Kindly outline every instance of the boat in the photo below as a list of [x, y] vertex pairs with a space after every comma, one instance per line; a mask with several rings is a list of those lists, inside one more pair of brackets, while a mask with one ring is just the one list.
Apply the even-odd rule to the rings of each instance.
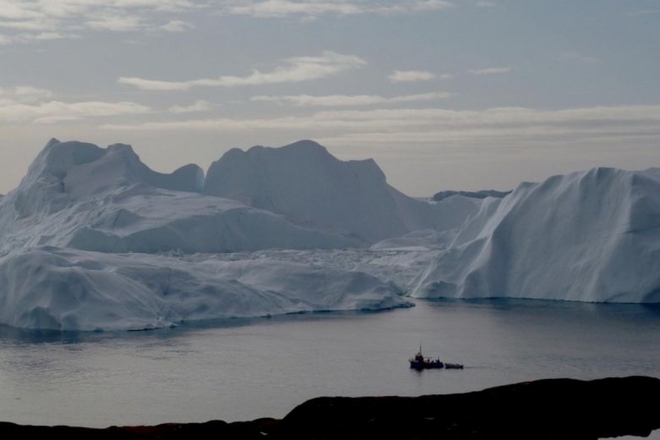
[[411, 369], [414, 369], [419, 371], [425, 369], [440, 369], [444, 368], [449, 369], [463, 369], [463, 364], [447, 363], [443, 363], [439, 358], [435, 359], [428, 358], [423, 356], [421, 345], [417, 354], [411, 359], [409, 359]]
[[448, 369], [462, 369], [464, 368], [462, 364], [446, 363], [445, 364], [445, 368]]

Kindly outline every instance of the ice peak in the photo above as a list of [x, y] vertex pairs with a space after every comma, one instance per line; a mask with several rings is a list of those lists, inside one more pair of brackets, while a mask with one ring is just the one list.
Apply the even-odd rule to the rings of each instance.
[[[205, 194], [234, 199], [254, 207], [281, 214], [304, 226], [344, 233], [369, 243], [409, 232], [409, 224], [421, 225], [425, 228], [432, 227], [431, 222], [417, 219], [428, 215], [419, 213], [429, 206], [418, 207], [415, 201], [395, 191], [387, 184], [384, 173], [372, 159], [357, 161], [343, 161], [333, 156], [326, 148], [311, 140], [303, 140], [278, 148], [255, 146], [246, 151], [232, 149], [211, 165], [207, 174], [204, 189]], [[411, 204], [417, 206], [412, 209], [416, 214], [402, 214]], [[408, 217], [415, 218], [410, 223]]]
[[60, 143], [61, 143], [58, 139], [53, 137], [47, 142], [44, 148], [51, 148], [51, 147]]
[[116, 143], [108, 146], [109, 153], [110, 152], [120, 152], [124, 153], [126, 153], [124, 152], [136, 154], [135, 153], [131, 145], [120, 143]]
[[[256, 158], [271, 157], [275, 155], [281, 158], [286, 158], [292, 160], [309, 159], [313, 157], [318, 157], [319, 159], [326, 158], [336, 159], [333, 155], [329, 153], [327, 149], [315, 141], [309, 140], [302, 140], [280, 147], [268, 147], [260, 145], [254, 146], [245, 151], [237, 150], [251, 158]], [[231, 155], [237, 155], [238, 153], [232, 151]]]
[[162, 174], [152, 170], [142, 162], [131, 146], [126, 144], [114, 144], [106, 148], [101, 148], [93, 144], [76, 141], [61, 142], [55, 139], [51, 139], [30, 166], [28, 173], [21, 183], [18, 190], [23, 194], [21, 206], [24, 216], [36, 212], [47, 205], [51, 205], [57, 200], [57, 208], [51, 207], [47, 210], [58, 209], [71, 200], [78, 200], [98, 195], [113, 189], [139, 184], [174, 190], [200, 192], [203, 187], [204, 172], [197, 165], [187, 165], [170, 174]]

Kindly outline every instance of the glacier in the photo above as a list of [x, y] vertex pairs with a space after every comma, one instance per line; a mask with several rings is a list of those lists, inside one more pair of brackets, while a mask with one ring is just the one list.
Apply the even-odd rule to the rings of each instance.
[[165, 327], [189, 321], [321, 311], [378, 310], [410, 306], [410, 298], [525, 298], [604, 302], [660, 303], [660, 219], [660, 170], [634, 171], [602, 168], [550, 178], [540, 183], [524, 183], [504, 197], [469, 197], [457, 192], [434, 202], [410, 198], [389, 185], [374, 160], [341, 161], [316, 142], [304, 140], [279, 148], [256, 146], [247, 150], [231, 149], [205, 171], [192, 163], [167, 174], [150, 170], [128, 144], [116, 144], [103, 148], [85, 142], [52, 140], [40, 151], [17, 188], [0, 197], [0, 324], [25, 328], [67, 330], [126, 330]]

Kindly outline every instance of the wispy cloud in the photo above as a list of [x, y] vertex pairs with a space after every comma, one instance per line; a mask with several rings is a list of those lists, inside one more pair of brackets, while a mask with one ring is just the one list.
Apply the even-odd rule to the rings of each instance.
[[16, 86], [12, 92], [13, 98], [21, 102], [35, 102], [51, 98], [54, 94], [49, 90], [35, 87], [31, 86]]
[[626, 16], [635, 17], [645, 16], [656, 15], [660, 14], [660, 9], [646, 9], [642, 10], [639, 10], [629, 11], [625, 13]]
[[93, 16], [86, 24], [90, 28], [98, 30], [103, 30], [117, 32], [122, 32], [135, 31], [145, 26], [144, 25], [140, 17], [133, 15], [124, 15], [104, 13]]
[[592, 64], [599, 63], [600, 59], [591, 56], [587, 56], [582, 54], [578, 52], [566, 52], [561, 54], [561, 58], [565, 60], [569, 60], [578, 61], [583, 63]]
[[6, 89], [0, 88], [0, 99], [11, 100], [21, 102], [33, 102], [52, 97], [53, 93], [49, 90], [26, 85], [22, 85], [20, 86], [16, 86], [10, 89]]
[[185, 21], [181, 20], [172, 20], [159, 28], [163, 30], [169, 32], [184, 32], [194, 28], [195, 26]]
[[268, 72], [262, 72], [256, 69], [249, 75], [241, 77], [237, 76], [223, 76], [213, 79], [201, 79], [182, 81], [169, 81], [153, 80], [134, 77], [120, 77], [117, 81], [121, 84], [130, 85], [142, 90], [161, 91], [185, 91], [195, 87], [225, 87], [252, 86], [268, 84], [296, 83], [324, 78], [335, 75], [348, 70], [361, 68], [367, 64], [363, 59], [353, 55], [344, 55], [333, 52], [327, 51], [320, 56], [308, 56], [291, 58], [284, 60], [283, 64]]
[[660, 106], [630, 106], [626, 107], [595, 107], [548, 111], [525, 108], [497, 108], [475, 111], [458, 111], [434, 109], [392, 109], [324, 111], [311, 113], [307, 115], [269, 118], [212, 118], [154, 122], [126, 125], [105, 124], [99, 128], [111, 131], [124, 132], [127, 136], [132, 131], [167, 133], [169, 131], [189, 134], [218, 133], [225, 135], [248, 135], [254, 138], [312, 138], [327, 146], [358, 147], [385, 154], [390, 153], [409, 159], [415, 155], [437, 158], [440, 150], [475, 159], [472, 154], [490, 154], [499, 156], [524, 149], [531, 151], [540, 149], [548, 156], [555, 149], [561, 149], [568, 154], [584, 152], [586, 148], [594, 148], [593, 152], [605, 150], [625, 154], [641, 147], [653, 150], [660, 140]]
[[429, 101], [445, 99], [451, 96], [447, 93], [436, 92], [430, 93], [398, 96], [392, 97], [384, 97], [376, 95], [355, 95], [351, 96], [341, 95], [317, 96], [305, 95], [281, 96], [256, 96], [250, 99], [253, 101], [273, 102], [301, 107], [322, 107], [363, 106], [396, 103], [403, 103]]
[[51, 123], [68, 120], [75, 120], [123, 115], [145, 114], [151, 111], [149, 107], [131, 102], [119, 102], [113, 103], [94, 101], [67, 103], [59, 101], [53, 101], [31, 104], [8, 100], [0, 100], [0, 121], [46, 123]]
[[181, 18], [181, 14], [201, 9], [226, 15], [240, 15], [258, 18], [282, 18], [294, 16], [312, 20], [323, 15], [347, 16], [362, 14], [394, 15], [399, 14], [411, 14], [448, 9], [455, 5], [447, 0], [343, 0], [331, 1], [317, 0], [313, 1], [291, 0], [0, 0], [0, 27], [22, 31], [28, 34], [21, 37], [13, 35], [0, 36], [0, 44], [35, 41], [31, 34], [48, 32], [67, 37], [90, 31], [117, 32], [150, 32], [154, 31], [181, 32], [193, 28]]
[[443, 142], [526, 144], [540, 142], [564, 141], [572, 142], [591, 141], [620, 143], [639, 138], [660, 139], [660, 106], [648, 106], [593, 107], [558, 110], [538, 110], [527, 108], [497, 108], [475, 111], [460, 111], [430, 108], [422, 109], [390, 109], [322, 111], [303, 116], [241, 119], [219, 118], [153, 122], [138, 124], [105, 124], [101, 129], [127, 131], [134, 130], [214, 131], [231, 132], [280, 131], [307, 134], [317, 139], [334, 143], [374, 145], [412, 143], [435, 144]]
[[144, 114], [153, 111], [149, 107], [132, 102], [104, 102], [100, 101], [66, 102], [50, 99], [54, 96], [50, 90], [25, 85], [7, 89], [0, 89], [0, 122], [16, 122], [49, 123], [61, 121], [124, 115]]
[[212, 2], [208, 0], [0, 0], [0, 27], [22, 31], [24, 35], [4, 35], [4, 44], [39, 40], [36, 35], [57, 35], [61, 37], [77, 37], [80, 32], [91, 31], [130, 32], [162, 29], [175, 31], [181, 28], [183, 21], [172, 18], [164, 25], [159, 20], [163, 17], [201, 8], [212, 7]]
[[180, 114], [188, 113], [205, 112], [214, 110], [215, 106], [211, 103], [203, 100], [199, 100], [194, 103], [190, 105], [186, 106], [174, 105], [176, 106], [172, 106], [167, 110], [171, 113]]
[[344, 0], [332, 1], [256, 0], [241, 0], [230, 2], [222, 8], [223, 13], [235, 15], [243, 15], [261, 18], [279, 18], [291, 16], [298, 16], [308, 18], [314, 18], [327, 14], [340, 15], [376, 14], [383, 15], [406, 14], [416, 13], [424, 11], [434, 11], [447, 9], [455, 6], [452, 2], [441, 0], [427, 0], [375, 1]]
[[512, 71], [512, 67], [487, 67], [489, 68], [473, 69], [468, 69], [468, 73], [475, 75], [486, 75], [501, 74], [508, 73]]
[[[404, 71], [396, 70], [388, 76], [389, 80], [394, 83], [401, 82], [413, 82], [426, 81], [434, 79], [438, 77], [438, 75], [432, 72], [428, 71]], [[448, 79], [452, 76], [448, 74], [442, 74], [440, 79]]]

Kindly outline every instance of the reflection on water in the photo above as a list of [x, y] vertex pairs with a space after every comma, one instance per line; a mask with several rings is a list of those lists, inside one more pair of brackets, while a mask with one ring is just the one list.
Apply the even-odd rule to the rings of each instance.
[[[100, 427], [119, 424], [153, 424], [178, 421], [239, 420], [268, 416], [281, 417], [304, 400], [321, 395], [414, 395], [470, 391], [507, 383], [550, 377], [571, 377], [583, 379], [639, 374], [657, 376], [660, 369], [660, 306], [602, 305], [544, 301], [417, 301], [417, 307], [380, 313], [332, 313], [196, 323], [175, 328], [141, 332], [103, 333], [34, 332], [0, 327], [0, 416], [6, 421], [35, 424], [68, 424]], [[466, 365], [464, 370], [413, 371], [408, 368], [407, 359], [416, 352], [421, 342], [426, 355]]]

